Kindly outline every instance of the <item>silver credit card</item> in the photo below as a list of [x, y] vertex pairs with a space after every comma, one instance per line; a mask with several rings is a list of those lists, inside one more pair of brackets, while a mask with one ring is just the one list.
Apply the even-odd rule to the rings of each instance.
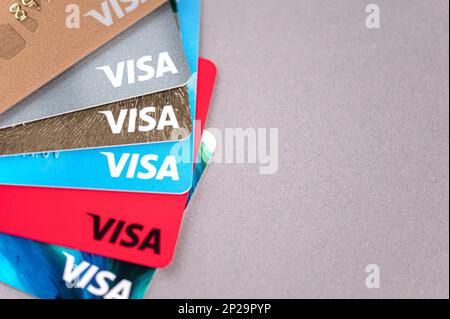
[[175, 19], [170, 4], [166, 4], [149, 15], [96, 51], [53, 80], [45, 86], [5, 112], [0, 115], [0, 129], [60, 115], [106, 104], [176, 88], [186, 85], [190, 77], [190, 72]]

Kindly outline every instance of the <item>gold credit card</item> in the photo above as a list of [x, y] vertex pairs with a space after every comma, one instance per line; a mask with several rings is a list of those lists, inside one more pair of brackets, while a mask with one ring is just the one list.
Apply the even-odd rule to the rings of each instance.
[[192, 131], [192, 124], [189, 100], [186, 86], [179, 88], [113, 103], [85, 110], [79, 111], [0, 130], [0, 156], [91, 148], [99, 147], [181, 140], [189, 137]]
[[0, 0], [0, 113], [8, 109], [101, 46], [168, 0]]

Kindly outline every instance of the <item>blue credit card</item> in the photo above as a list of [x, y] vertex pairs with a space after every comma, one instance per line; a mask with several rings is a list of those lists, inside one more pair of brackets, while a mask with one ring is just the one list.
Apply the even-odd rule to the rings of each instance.
[[[56, 153], [10, 156], [0, 157], [0, 184], [7, 185], [49, 187], [142, 192], [176, 194], [186, 193], [191, 188], [193, 175], [192, 167], [193, 161], [193, 133], [188, 139], [177, 142], [166, 142], [150, 144], [101, 148], [93, 150], [86, 150], [68, 151]], [[191, 77], [188, 83], [188, 89], [192, 119], [195, 119], [197, 76], [199, 49], [199, 37], [200, 1], [178, 1], [178, 16], [182, 40], [191, 73]]]

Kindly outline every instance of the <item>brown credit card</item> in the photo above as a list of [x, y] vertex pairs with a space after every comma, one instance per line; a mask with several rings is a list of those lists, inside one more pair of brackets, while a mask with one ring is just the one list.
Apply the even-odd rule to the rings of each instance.
[[0, 156], [91, 148], [111, 146], [182, 140], [188, 138], [192, 131], [192, 125], [188, 92], [186, 87], [179, 88], [130, 99], [80, 111], [70, 113], [21, 125], [0, 130]]
[[167, 0], [0, 0], [0, 114], [17, 103], [98, 48], [151, 12], [167, 2]]

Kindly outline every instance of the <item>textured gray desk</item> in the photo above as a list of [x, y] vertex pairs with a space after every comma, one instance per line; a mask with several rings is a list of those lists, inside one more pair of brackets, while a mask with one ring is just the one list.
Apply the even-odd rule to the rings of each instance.
[[[202, 55], [216, 61], [219, 71], [218, 83], [207, 126], [218, 128], [279, 127], [279, 169], [277, 175], [260, 176], [257, 165], [243, 164], [230, 165], [216, 164], [210, 167], [191, 205], [183, 226], [175, 261], [170, 268], [158, 272], [149, 293], [149, 298], [314, 298], [449, 297], [449, 143], [449, 81], [449, 32], [448, 1], [291, 0], [204, 0], [202, 39]], [[381, 30], [370, 30], [365, 27], [365, 6], [373, 1], [381, 7]], [[380, 266], [381, 273], [381, 289], [368, 289], [365, 285], [365, 266], [374, 263]], [[25, 295], [0, 285], [0, 297], [21, 297]]]

